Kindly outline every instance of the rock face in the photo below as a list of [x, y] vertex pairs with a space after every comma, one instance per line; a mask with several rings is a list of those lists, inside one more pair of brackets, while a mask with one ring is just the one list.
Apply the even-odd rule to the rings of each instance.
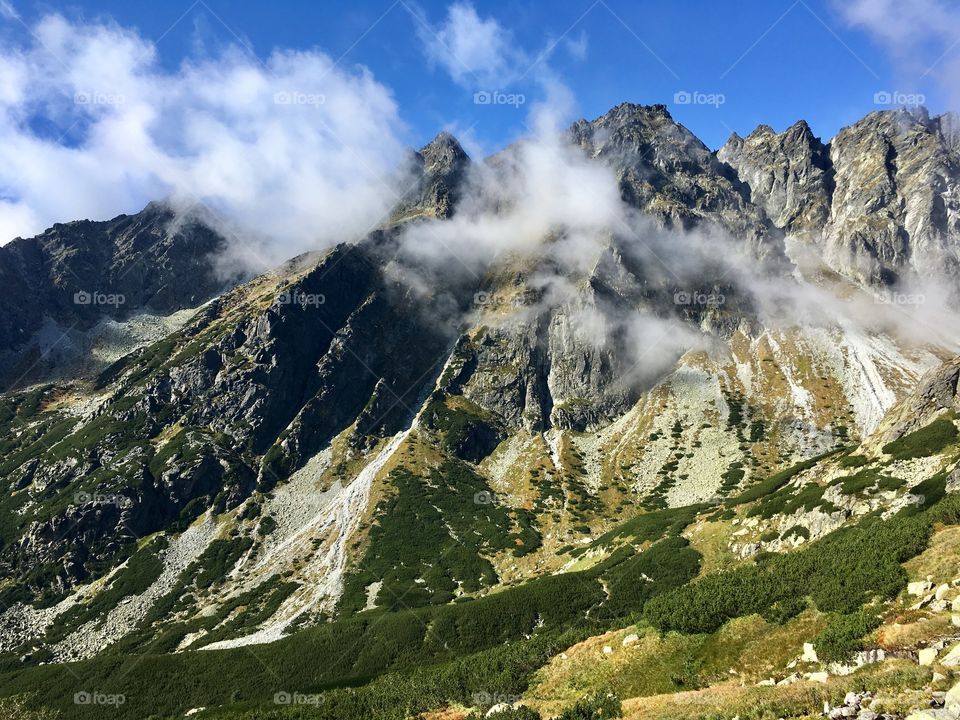
[[[152, 202], [142, 212], [101, 222], [81, 221], [58, 224], [32, 239], [18, 238], [0, 248], [0, 346], [3, 350], [4, 370], [0, 374], [8, 383], [36, 364], [37, 351], [26, 347], [46, 328], [57, 338], [66, 333], [86, 331], [106, 318], [120, 321], [142, 312], [165, 316], [182, 309], [196, 307], [241, 279], [219, 275], [212, 257], [223, 248], [226, 241], [199, 218], [179, 218], [169, 206]], [[36, 380], [35, 373], [22, 380]]]
[[394, 219], [401, 220], [417, 217], [446, 218], [451, 216], [458, 201], [470, 163], [470, 159], [456, 139], [447, 132], [442, 132], [428, 144], [415, 153], [413, 158], [414, 170], [417, 179], [415, 186], [394, 212]]
[[734, 135], [718, 152], [718, 158], [729, 165], [749, 188], [750, 199], [764, 209], [776, 225], [791, 234], [819, 243], [826, 262], [834, 269], [858, 281], [878, 287], [943, 278], [955, 292], [960, 275], [960, 151], [957, 116], [951, 113], [931, 118], [925, 109], [877, 111], [839, 132], [825, 147], [801, 121], [779, 135], [763, 125], [745, 138]]
[[960, 378], [960, 357], [955, 357], [928, 371], [919, 381], [915, 389], [894, 408], [878, 430], [877, 437], [884, 442], [895, 440], [926, 425], [937, 414], [944, 410], [960, 411], [960, 394], [957, 389]]
[[580, 120], [570, 128], [571, 137], [590, 157], [611, 164], [617, 173], [622, 197], [631, 205], [657, 218], [667, 227], [694, 228], [711, 221], [743, 242], [750, 251], [759, 257], [778, 259], [782, 253], [782, 235], [761, 209], [751, 202], [741, 183], [706, 146], [687, 129], [673, 120], [665, 105], [641, 106], [625, 103], [593, 121]]
[[[195, 220], [177, 223], [173, 210], [163, 204], [152, 203], [140, 213], [103, 222], [79, 221], [55, 225], [40, 235], [26, 239], [18, 238], [0, 248], [0, 341], [4, 348], [16, 348], [28, 339], [46, 316], [64, 325], [76, 323], [87, 328], [105, 315], [118, 319], [144, 308], [162, 314], [199, 305], [224, 288], [224, 282], [216, 276], [209, 256], [223, 247], [223, 238], [208, 227]], [[96, 302], [95, 293], [123, 295], [123, 301], [118, 303]]]
[[837, 268], [858, 279], [869, 282], [890, 282], [898, 280], [944, 276], [955, 282], [959, 277], [957, 233], [960, 228], [960, 191], [956, 188], [960, 158], [956, 141], [956, 116], [948, 115], [932, 118], [922, 109], [916, 112], [892, 111], [874, 113], [840, 132], [831, 143], [830, 154], [835, 171], [836, 185], [832, 216], [826, 230], [826, 253]]
[[[124, 358], [101, 377], [99, 383], [110, 386], [112, 397], [92, 419], [62, 422], [77, 426], [69, 442], [56, 451], [20, 464], [14, 455], [15, 474], [33, 510], [22, 515], [20, 542], [2, 544], [0, 563], [5, 576], [22, 577], [30, 568], [45, 567], [42, 583], [55, 589], [88, 577], [91, 568], [118, 553], [127, 543], [180, 521], [190, 522], [203, 507], [234, 508], [257, 487], [266, 492], [329, 443], [336, 434], [353, 425], [356, 445], [396, 433], [416, 407], [418, 395], [452, 342], [451, 329], [432, 323], [432, 307], [380, 273], [384, 261], [361, 247], [341, 246], [285, 276], [273, 277], [242, 287], [210, 304], [194, 321], [166, 341]], [[73, 483], [90, 484], [91, 493], [124, 500], [108, 504], [75, 499], [65, 511], [51, 509], [45, 502]], [[167, 438], [159, 452], [155, 451], [159, 436]]]
[[806, 122], [800, 121], [781, 133], [775, 133], [769, 126], [761, 125], [744, 139], [734, 134], [718, 152], [717, 158], [735, 170], [741, 182], [748, 187], [750, 200], [761, 206], [776, 226], [793, 235], [817, 234], [829, 220], [833, 187], [833, 171], [827, 149], [813, 134]]

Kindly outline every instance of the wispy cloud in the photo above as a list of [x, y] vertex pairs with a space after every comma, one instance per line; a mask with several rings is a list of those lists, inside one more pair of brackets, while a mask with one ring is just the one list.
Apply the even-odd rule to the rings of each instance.
[[0, 242], [35, 233], [55, 222], [83, 218], [103, 218], [142, 207], [147, 201], [172, 196], [184, 207], [201, 200], [231, 219], [253, 242], [261, 240], [266, 262], [277, 262], [305, 249], [350, 239], [366, 230], [395, 203], [405, 184], [397, 172], [405, 156], [404, 127], [392, 93], [363, 68], [343, 69], [322, 52], [275, 52], [262, 62], [237, 45], [169, 71], [159, 65], [153, 45], [133, 31], [113, 24], [77, 24], [55, 14], [39, 20], [20, 46], [6, 46], [0, 56]]
[[481, 18], [471, 3], [457, 2], [449, 6], [446, 17], [440, 25], [433, 27], [425, 17], [418, 24], [418, 33], [428, 59], [443, 69], [458, 83], [473, 89], [477, 84], [503, 88], [524, 71], [526, 57], [510, 31], [492, 17]]
[[907, 3], [894, 0], [854, 0], [847, 2], [834, 1], [837, 11], [849, 25], [865, 30], [883, 47], [893, 61], [902, 81], [908, 84], [907, 90], [928, 78], [936, 79], [943, 85], [954, 105], [960, 102], [960, 84], [957, 79], [960, 68], [960, 5], [942, 0], [913, 0]]

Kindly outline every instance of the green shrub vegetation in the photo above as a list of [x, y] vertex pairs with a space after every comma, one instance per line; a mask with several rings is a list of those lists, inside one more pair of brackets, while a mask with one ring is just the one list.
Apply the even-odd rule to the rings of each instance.
[[818, 657], [823, 662], [842, 662], [848, 660], [853, 653], [863, 648], [862, 638], [881, 625], [879, 618], [861, 610], [852, 613], [835, 615], [825, 629], [815, 638], [814, 642]]
[[956, 442], [958, 433], [956, 426], [952, 420], [946, 417], [941, 417], [922, 428], [883, 446], [882, 450], [886, 454], [890, 455], [896, 460], [904, 460], [935, 455]]
[[[0, 671], [0, 695], [17, 695], [40, 688], [37, 704], [66, 710], [78, 719], [99, 717], [98, 709], [72, 706], [73, 693], [87, 687], [126, 694], [127, 702], [116, 709], [116, 720], [177, 717], [191, 707], [230, 705], [212, 717], [285, 719], [299, 717], [362, 720], [372, 717], [397, 720], [455, 701], [469, 703], [474, 693], [513, 694], [523, 691], [533, 671], [561, 649], [628, 617], [638, 617], [648, 599], [689, 581], [698, 571], [701, 557], [677, 534], [697, 510], [663, 513], [642, 523], [634, 521], [627, 536], [639, 535], [651, 542], [664, 534], [674, 533], [639, 553], [627, 545], [588, 571], [543, 577], [465, 602], [391, 611], [378, 610], [360, 613], [302, 631], [249, 653], [244, 648], [157, 654], [175, 648], [187, 628], [181, 627], [172, 635], [134, 637], [101, 656], [71, 665], [22, 666], [15, 662]], [[205, 642], [235, 634], [267, 617], [263, 603], [253, 598], [267, 596], [268, 604], [280, 602], [293, 589], [278, 580], [193, 625], [192, 630], [220, 625]], [[211, 547], [183, 576], [159, 612], [165, 615], [206, 582], [213, 567], [227, 571], [249, 539], [236, 538]], [[278, 708], [271, 702], [275, 692], [323, 693], [323, 705], [306, 708]], [[589, 700], [575, 712], [592, 706]]]
[[802, 461], [752, 485], [743, 492], [727, 501], [728, 506], [734, 506], [753, 502], [769, 495], [780, 489], [797, 475], [813, 467], [820, 461], [834, 453], [836, 451]]
[[165, 537], [157, 537], [136, 551], [104, 588], [86, 605], [79, 604], [59, 616], [48, 632], [45, 642], [50, 643], [59, 641], [71, 630], [76, 628], [95, 618], [107, 613], [118, 605], [125, 597], [137, 595], [149, 588], [162, 572], [163, 564], [157, 553], [168, 546]]
[[603, 691], [596, 691], [593, 695], [583, 698], [572, 707], [562, 712], [555, 720], [605, 720], [609, 718], [622, 718], [622, 705], [617, 697]]
[[690, 633], [714, 632], [728, 620], [756, 613], [764, 614], [774, 605], [797, 597], [810, 599], [821, 612], [853, 613], [873, 597], [892, 598], [906, 585], [907, 577], [900, 563], [916, 555], [926, 547], [931, 531], [930, 517], [904, 515], [887, 521], [866, 521], [859, 526], [840, 529], [802, 550], [785, 554], [763, 556], [757, 562], [730, 570], [711, 573], [691, 583], [653, 599], [645, 607], [645, 615], [651, 623], [662, 631], [674, 630]]
[[[520, 694], [547, 659], [585, 637], [642, 617], [661, 631], [713, 633], [729, 619], [758, 613], [771, 622], [784, 622], [810, 605], [832, 618], [817, 640], [818, 653], [824, 658], [846, 658], [875, 626], [873, 614], [863, 608], [875, 599], [892, 598], [903, 588], [907, 578], [901, 564], [926, 548], [934, 523], [960, 523], [960, 498], [948, 496], [887, 519], [865, 518], [859, 526], [839, 530], [790, 554], [762, 554], [750, 563], [695, 579], [702, 559], [679, 534], [704, 508], [690, 508], [641, 514], [606, 535], [605, 546], [627, 539], [590, 570], [543, 577], [462, 602], [391, 611], [360, 612], [301, 631], [249, 653], [245, 648], [156, 655], [157, 643], [133, 647], [69, 665], [23, 665], [13, 658], [0, 660], [0, 696], [20, 696], [33, 692], [31, 703], [83, 720], [101, 717], [102, 708], [72, 705], [73, 692], [93, 687], [104, 693], [123, 692], [128, 702], [110, 711], [119, 720], [181, 717], [189, 707], [208, 706], [201, 717], [235, 720], [368, 720], [400, 720], [454, 703], [473, 705], [478, 692], [492, 696]], [[598, 693], [561, 712], [567, 720], [617, 717], [620, 702], [605, 693]], [[264, 603], [251, 596], [215, 619], [219, 631], [238, 630], [258, 623]], [[210, 552], [174, 594], [175, 603], [186, 590], [201, 591], [202, 567], [230, 568], [238, 550], [231, 544]], [[275, 692], [322, 693], [323, 702], [314, 706], [278, 706], [271, 701]], [[282, 600], [291, 590], [278, 578], [255, 595]], [[699, 672], [693, 667], [672, 681], [684, 685]], [[640, 552], [633, 545], [653, 543]]]
[[394, 609], [444, 603], [453, 600], [458, 588], [470, 594], [497, 583], [498, 578], [487, 556], [500, 551], [511, 550], [540, 540], [527, 514], [516, 535], [510, 510], [500, 503], [482, 477], [461, 461], [448, 461], [424, 478], [401, 467], [389, 475], [393, 492], [379, 503], [375, 513], [375, 524], [371, 527], [369, 545], [358, 570], [347, 577], [340, 607], [342, 612], [361, 611], [366, 605], [366, 588], [373, 582], [382, 582], [377, 606]]
[[800, 525], [795, 525], [787, 530], [781, 535], [781, 539], [788, 540], [793, 537], [800, 537], [808, 541], [810, 537], [810, 532], [807, 527]]
[[869, 463], [869, 461], [865, 456], [851, 454], [841, 457], [838, 464], [842, 467], [847, 468], [853, 468], [860, 467]]

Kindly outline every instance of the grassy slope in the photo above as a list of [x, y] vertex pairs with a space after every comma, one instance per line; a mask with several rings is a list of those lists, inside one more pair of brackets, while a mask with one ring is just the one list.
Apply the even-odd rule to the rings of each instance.
[[[719, 681], [727, 663], [759, 657], [762, 637], [783, 635], [792, 650], [799, 636], [852, 616], [874, 596], [893, 598], [907, 581], [900, 564], [921, 554], [936, 523], [958, 524], [960, 499], [944, 495], [942, 474], [924, 482], [928, 496], [925, 508], [909, 507], [893, 520], [867, 527], [840, 530], [798, 552], [735, 565], [728, 571], [713, 571], [690, 585], [702, 559], [679, 535], [706, 507], [643, 514], [595, 541], [590, 547], [606, 558], [588, 570], [540, 579], [468, 602], [394, 612], [370, 612], [311, 629], [267, 646], [173, 655], [107, 655], [68, 666], [23, 667], [10, 658], [0, 667], [0, 693], [7, 696], [35, 693], [30, 703], [59, 710], [68, 718], [101, 717], [103, 708], [73, 704], [75, 692], [124, 693], [127, 702], [110, 713], [119, 718], [168, 718], [200, 706], [221, 706], [200, 716], [231, 718], [398, 718], [454, 702], [469, 704], [478, 691], [492, 696], [517, 694], [527, 688], [535, 671], [566, 646], [604, 629], [641, 621], [642, 648], [664, 665], [657, 674], [640, 662], [616, 681], [624, 694], [652, 695]], [[893, 449], [914, 456], [918, 447], [942, 450], [951, 440], [939, 428]], [[277, 692], [324, 693], [323, 706], [277, 707], [272, 701]], [[729, 504], [744, 510], [762, 506], [772, 495], [753, 497], [748, 491]], [[573, 685], [581, 690], [611, 683], [598, 666], [596, 674], [579, 678]], [[781, 493], [798, 470], [776, 475], [774, 495]], [[669, 538], [638, 554], [633, 550], [665, 536]], [[794, 633], [800, 622], [810, 622], [801, 633]], [[710, 567], [727, 567], [715, 557]], [[652, 628], [674, 633], [660, 637]], [[655, 579], [648, 588], [644, 575]], [[805, 596], [805, 603], [788, 602]]]

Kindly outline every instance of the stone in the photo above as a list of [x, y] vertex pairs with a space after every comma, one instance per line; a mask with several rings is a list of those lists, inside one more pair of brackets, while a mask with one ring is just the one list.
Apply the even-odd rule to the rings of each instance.
[[814, 663], [818, 663], [818, 656], [815, 647], [812, 643], [803, 643], [803, 650], [801, 658], [803, 662]]
[[940, 660], [940, 664], [946, 667], [951, 668], [960, 666], [960, 645], [956, 645]]
[[918, 664], [922, 666], [932, 666], [936, 660], [938, 653], [937, 648], [925, 648], [918, 651]]
[[939, 601], [944, 599], [947, 594], [950, 590], [950, 584], [943, 583], [936, 588], [935, 595], [935, 599]]
[[484, 717], [490, 717], [512, 710], [511, 705], [507, 703], [498, 703], [489, 708]]
[[602, 652], [606, 655], [610, 655], [614, 652], [612, 647], [608, 645], [609, 646], [604, 646]]
[[639, 641], [639, 636], [636, 634], [629, 634], [625, 636], [621, 644], [625, 646], [635, 643]]
[[911, 606], [911, 610], [918, 610], [922, 609], [926, 607], [932, 603], [934, 599], [934, 595], [931, 593], [926, 595], [918, 602]]
[[777, 686], [786, 686], [791, 685], [801, 680], [801, 677], [799, 673], [794, 673], [776, 683]]
[[922, 596], [929, 592], [933, 587], [932, 583], [928, 581], [916, 581], [914, 582], [910, 582], [907, 587], [907, 591], [909, 595], [916, 597]]
[[960, 683], [956, 683], [945, 695], [944, 700], [944, 707], [948, 710], [954, 711], [960, 714]]
[[804, 677], [805, 679], [811, 682], [825, 683], [828, 682], [830, 676], [827, 671], [821, 671], [817, 672], [804, 673]]

